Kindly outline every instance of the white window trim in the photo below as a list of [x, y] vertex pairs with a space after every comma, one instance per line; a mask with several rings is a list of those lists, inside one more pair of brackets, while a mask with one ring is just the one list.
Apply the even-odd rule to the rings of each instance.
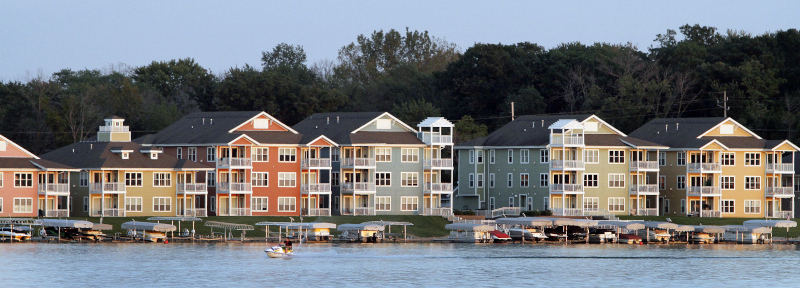
[[[34, 186], [34, 184], [33, 173], [27, 172], [15, 172], [13, 182], [14, 180], [14, 188], [33, 188]], [[29, 186], [18, 186], [16, 182], [17, 182], [17, 175], [24, 175], [22, 174], [28, 175], [30, 176], [29, 180], [31, 183], [31, 185]], [[13, 198], [16, 199], [18, 198]]]
[[[378, 187], [391, 187], [392, 185], [392, 178], [391, 176], [392, 172], [385, 172], [381, 171], [383, 172], [375, 172], [375, 182], [376, 180], [375, 186]], [[379, 179], [378, 174], [385, 174], [389, 177], [385, 178], [389, 181], [389, 185], [378, 185], [378, 183]]]
[[[125, 179], [123, 180], [125, 183], [126, 187], [143, 187], [144, 183], [143, 172], [125, 172]], [[128, 183], [127, 178], [128, 174], [137, 174], [139, 175], [139, 179], [141, 183], [140, 185], [128, 185]], [[134, 181], [133, 183], [135, 183]]]
[[[761, 214], [761, 200], [751, 199], [747, 199], [745, 200], [744, 201], [744, 213], [747, 214]], [[747, 212], [748, 208], [747, 210], [748, 207], [753, 208], [757, 208], [758, 211], [752, 212]], [[748, 202], [755, 203], [757, 203], [757, 206], [747, 206]]]
[[549, 163], [550, 157], [550, 150], [546, 149], [541, 149], [540, 152], [540, 163]]
[[[278, 212], [296, 212], [297, 204], [296, 197], [278, 197]], [[292, 199], [294, 200], [294, 204], [290, 206], [294, 207], [295, 208], [291, 210], [281, 209], [281, 207], [287, 206], [289, 205], [285, 204], [286, 199]], [[280, 203], [284, 203], [283, 205]]]
[[[401, 163], [418, 163], [419, 161], [419, 149], [417, 148], [401, 148]], [[416, 160], [407, 161], [403, 159], [404, 157], [402, 156], [410, 156], [411, 159], [415, 159]]]
[[[375, 148], [375, 161], [378, 162], [391, 162], [392, 160], [392, 148]], [[386, 160], [377, 160], [379, 159], [378, 157], [380, 156], [384, 156], [383, 158]], [[381, 151], [385, 152], [388, 151], [388, 153], [381, 153]]]
[[[278, 187], [296, 187], [297, 181], [296, 172], [278, 172]], [[290, 180], [286, 179], [286, 175], [292, 175], [294, 176], [292, 180]], [[294, 184], [290, 186], [286, 186], [286, 181], [292, 181]], [[283, 186], [281, 182], [285, 182], [283, 184]]]
[[[736, 153], [734, 152], [720, 152], [720, 165], [723, 166], [735, 166], [736, 158]], [[724, 164], [725, 162], [723, 155], [731, 155], [733, 156], [732, 159], [734, 163], [733, 165], [728, 165]]]
[[468, 160], [469, 164], [474, 164], [475, 158], [475, 150], [468, 150]]
[[658, 160], [659, 166], [666, 166], [666, 152], [658, 152]]
[[[609, 212], [625, 212], [626, 208], [626, 204], [625, 197], [609, 197], [608, 200], [608, 208]], [[611, 208], [612, 206], [612, 201], [618, 201], [616, 200], [621, 200], [621, 204], [613, 204], [615, 206], [621, 206], [621, 209], [617, 210], [612, 210]]]
[[[418, 197], [410, 196], [402, 196], [401, 199], [401, 211], [417, 211], [419, 206], [418, 203], [419, 203], [419, 199]], [[416, 209], [405, 209], [404, 206], [415, 206], [418, 208]], [[412, 203], [409, 203], [409, 200], [413, 200], [414, 201], [410, 201]]]
[[[172, 212], [172, 198], [170, 197], [153, 197], [152, 200], [153, 209], [152, 212]], [[165, 199], [167, 200], [166, 205], [169, 209], [165, 211], [157, 210], [156, 209], [157, 203], [157, 199]]]
[[[253, 147], [252, 153], [252, 157], [251, 157], [253, 162], [269, 162], [269, 147]], [[263, 155], [262, 160], [258, 160], [257, 156], [259, 155]], [[265, 153], [259, 153], [259, 151], [265, 151]]]
[[[519, 176], [520, 182], [520, 188], [529, 188], [530, 186], [530, 174], [528, 173], [520, 173], [520, 178]], [[527, 176], [527, 184], [525, 185], [523, 185], [523, 175]]]
[[[720, 205], [719, 209], [721, 214], [735, 214], [736, 210], [735, 199], [720, 199]], [[726, 202], [724, 201], [729, 201], [733, 202], [732, 208], [733, 210], [733, 212], [724, 212], [723, 206], [723, 202]]]
[[[401, 187], [418, 187], [419, 185], [419, 173], [417, 172], [401, 172], [401, 180], [400, 178], [401, 183]], [[406, 177], [405, 175], [414, 175], [417, 177], [413, 177], [411, 178], [415, 179], [416, 185], [405, 185], [405, 181]]]
[[[375, 211], [391, 211], [391, 196], [375, 196]], [[379, 199], [384, 200], [388, 200], [388, 202], [384, 203], [380, 203]], [[388, 206], [388, 210], [386, 207], [379, 209], [379, 205], [385, 206]]]
[[[676, 180], [676, 190], [686, 190], [687, 184], [687, 179], [686, 175], [677, 175]], [[680, 183], [681, 183], [680, 179], [683, 179], [683, 187], [681, 187]]]
[[[583, 182], [584, 189], [588, 188], [592, 189], [596, 189], [599, 188], [600, 178], [598, 173], [583, 173], [584, 177]], [[587, 186], [586, 183], [586, 177], [588, 176], [592, 176], [593, 174], [596, 178], [597, 186]]]
[[[719, 184], [720, 190], [736, 190], [735, 188], [736, 184], [736, 180], [734, 175], [721, 175], [719, 178]], [[724, 177], [729, 177], [733, 179], [733, 183], [734, 188], [730, 189], [722, 188], [724, 187], [723, 182], [723, 178], [726, 178]]]
[[[13, 213], [33, 213], [34, 209], [33, 208], [34, 205], [33, 198], [27, 197], [16, 197], [12, 198], [12, 209]], [[30, 211], [20, 211], [16, 209], [18, 205], [16, 204], [17, 200], [28, 200], [29, 203], [30, 201], [30, 205], [25, 205], [30, 207]]]
[[[621, 173], [608, 173], [608, 184], [607, 188], [626, 188], [627, 186], [627, 182], [626, 184], [627, 179], [626, 175]], [[611, 177], [621, 177], [622, 185], [623, 186], [612, 186], [612, 181], [613, 181], [617, 182]]]
[[484, 184], [485, 180], [484, 173], [477, 173], [476, 178], [476, 184], [477, 188], [484, 188], [485, 182]]
[[[584, 150], [584, 156], [585, 164], [598, 164], [600, 163], [599, 158], [600, 160], [600, 150], [598, 149], [588, 149]], [[596, 158], [596, 161], [594, 162], [587, 161], [590, 157], [588, 156], [590, 152], [593, 152], [595, 155], [592, 156]]]
[[[171, 175], [173, 175], [169, 172], [153, 172], [153, 187], [172, 187], [172, 179]], [[163, 179], [166, 179], [167, 185], [156, 185], [157, 181], [160, 182], [164, 180], [157, 180], [156, 174], [164, 175], [165, 175], [169, 176]]]
[[[197, 147], [188, 147], [187, 150], [187, 159], [190, 161], [197, 162]], [[192, 159], [193, 158], [195, 159]]]
[[[744, 184], [744, 190], [762, 190], [762, 185], [761, 176], [744, 176], [744, 181], [743, 186]], [[747, 188], [748, 184], [748, 178], [753, 178], [758, 179], [758, 188]]]
[[[254, 187], [269, 187], [269, 172], [251, 172], [251, 185]], [[256, 180], [256, 177], [253, 177], [257, 174], [264, 174], [263, 179], [266, 183], [266, 185], [257, 185], [255, 184]]]
[[182, 159], [183, 156], [182, 147], [177, 147], [176, 150], [176, 158], [178, 159]]
[[[599, 197], [583, 197], [583, 207], [584, 211], [595, 212], [599, 211], [600, 207], [599, 202]], [[586, 208], [587, 204], [587, 200], [593, 200], [594, 203], [590, 203], [596, 207], [594, 210]]]
[[507, 188], [513, 188], [513, 173], [507, 173]]
[[496, 178], [495, 177], [495, 173], [489, 173], [489, 177], [488, 182], [489, 188], [495, 188], [495, 182]]
[[[279, 147], [279, 163], [293, 163], [297, 162], [297, 151], [295, 148]], [[282, 155], [294, 156], [294, 160], [285, 161], [281, 161]], [[292, 151], [292, 153], [284, 153], [284, 151]]]
[[216, 160], [216, 148], [214, 147], [207, 147], [207, 152], [206, 158], [207, 162], [217, 161]]
[[[614, 149], [610, 149], [609, 151], [608, 149], [608, 164], [613, 165], [626, 164], [626, 155], [625, 150]], [[622, 161], [620, 162], [612, 162], [611, 159], [613, 157], [622, 159]], [[622, 154], [621, 156], [619, 155], [612, 156], [612, 152], [621, 152]]]
[[[755, 152], [745, 152], [744, 155], [744, 166], [749, 167], [756, 167], [761, 166], [762, 159], [760, 158], [761, 153]], [[747, 163], [748, 158], [747, 156], [750, 155], [758, 155], [758, 165], [748, 165]]]
[[[123, 205], [124, 205], [124, 208], [125, 212], [143, 212], [144, 208], [144, 206], [143, 197], [125, 197]], [[139, 206], [139, 210], [128, 210], [128, 199], [136, 199], [138, 203], [134, 203], [129, 206]]]
[[[530, 162], [530, 150], [528, 149], [520, 149], [520, 164], [529, 164]], [[527, 156], [525, 155], [526, 153], [527, 155]]]
[[496, 154], [494, 149], [490, 149], [492, 150], [489, 150], [489, 163], [491, 164], [495, 164], [496, 158], [495, 160]]
[[[676, 157], [676, 166], [686, 166], [687, 160], [687, 153], [685, 152], [677, 152]], [[683, 160], [683, 164], [681, 164], [681, 157]], [[683, 157], [680, 156], [682, 155]]]
[[475, 188], [475, 174], [473, 173], [469, 173], [468, 176], [468, 184], [469, 188]]
[[[269, 197], [251, 197], [251, 211], [254, 212], [269, 212]], [[256, 204], [258, 202], [259, 206], [264, 206], [262, 207], [267, 209], [256, 209]]]
[[90, 207], [90, 203], [89, 198], [90, 197], [87, 196], [83, 197], [83, 212], [89, 212]]
[[514, 163], [513, 158], [513, 153], [514, 155], [513, 149], [507, 149], [508, 164], [512, 164]]
[[[540, 186], [541, 188], [545, 188], [549, 187], [550, 182], [549, 175], [550, 177], [549, 173], [540, 173]], [[542, 179], [544, 175], [544, 179], [548, 182], [544, 183], [548, 185], [543, 185], [542, 183]]]
[[657, 184], [658, 184], [659, 190], [666, 190], [666, 175], [660, 175], [658, 176], [658, 180], [659, 180]]

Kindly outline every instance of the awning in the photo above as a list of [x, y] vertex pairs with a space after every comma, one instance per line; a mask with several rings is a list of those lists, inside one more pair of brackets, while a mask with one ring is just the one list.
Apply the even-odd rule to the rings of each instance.
[[93, 223], [92, 231], [93, 230], [98, 230], [102, 231], [107, 230], [112, 230], [113, 228], [113, 226], [109, 224], [107, 224]]
[[694, 228], [694, 232], [699, 232], [703, 233], [716, 234], [724, 233], [726, 229], [720, 226], [695, 226]]
[[544, 226], [553, 226], [553, 220], [549, 218], [537, 217], [519, 217], [517, 218], [500, 218], [496, 220], [496, 224], [518, 225], [543, 227]]
[[41, 219], [41, 225], [45, 227], [51, 227], [72, 228], [91, 228], [95, 225], [92, 222], [79, 220], [45, 219]]
[[167, 232], [176, 231], [176, 226], [170, 224], [135, 221], [130, 221], [122, 224], [120, 229], [133, 230], [143, 230], [150, 231]]
[[37, 226], [41, 224], [41, 220], [40, 219], [28, 218], [0, 218], [0, 225], [23, 225], [28, 226], [35, 225]]
[[598, 222], [600, 222], [596, 220], [584, 219], [571, 219], [576, 223], [571, 225], [574, 226], [576, 226], [584, 228], [598, 226]]
[[789, 220], [748, 220], [743, 223], [744, 226], [768, 227], [785, 227], [783, 228], [797, 227], [797, 222]]
[[252, 225], [246, 224], [231, 223], [214, 221], [208, 221], [203, 224], [207, 227], [218, 228], [219, 228], [231, 230], [238, 230], [242, 231], [247, 230], [254, 230], [254, 227]]
[[370, 224], [388, 226], [413, 226], [414, 224], [410, 222], [390, 221], [386, 221], [380, 220], [378, 221], [373, 221], [363, 222], [360, 224]]
[[645, 229], [645, 225], [643, 223], [639, 222], [633, 222], [611, 221], [598, 221], [598, 225], [605, 226], [612, 226], [624, 229], [633, 230]]
[[671, 230], [678, 229], [679, 225], [674, 223], [667, 222], [651, 221], [644, 221], [639, 223], [643, 223], [646, 228], [657, 229], [667, 229]]
[[360, 231], [384, 231], [385, 227], [383, 225], [367, 224], [340, 224], [342, 225], [338, 225], [337, 230], [340, 231], [351, 231], [355, 230]]
[[772, 233], [771, 229], [767, 227], [746, 226], [742, 225], [727, 225], [722, 227], [729, 232], [752, 233], [763, 234], [767, 234]]
[[180, 216], [176, 217], [151, 217], [146, 220], [151, 221], [185, 221], [187, 222], [202, 221], [202, 219], [195, 217], [185, 217]]
[[676, 227], [675, 230], [677, 232], [691, 232], [695, 231], [695, 227], [690, 225], [678, 225], [677, 229]]
[[445, 225], [445, 229], [453, 230], [472, 231], [492, 231], [496, 230], [494, 226], [482, 224], [462, 223], [453, 223]]
[[285, 228], [319, 229], [334, 229], [337, 225], [333, 223], [319, 222], [308, 222], [304, 223], [298, 222], [261, 222], [254, 224], [257, 226], [279, 226]]

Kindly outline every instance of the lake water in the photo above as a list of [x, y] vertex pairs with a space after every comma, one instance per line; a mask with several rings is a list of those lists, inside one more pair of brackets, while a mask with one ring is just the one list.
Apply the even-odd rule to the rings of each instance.
[[701, 245], [549, 244], [545, 245], [493, 244], [310, 244], [297, 248], [298, 256], [292, 259], [271, 259], [264, 252], [266, 243], [164, 244], [60, 244], [26, 243], [9, 245], [0, 243], [0, 283], [14, 283], [14, 287], [75, 287], [80, 285], [141, 287], [146, 286], [174, 287], [179, 286], [284, 287], [321, 286], [351, 287], [416, 286], [469, 286], [487, 287], [542, 286], [601, 287], [633, 285], [637, 287], [689, 286], [744, 287], [797, 287], [800, 282], [800, 274], [795, 271], [800, 263], [800, 251], [796, 245]]

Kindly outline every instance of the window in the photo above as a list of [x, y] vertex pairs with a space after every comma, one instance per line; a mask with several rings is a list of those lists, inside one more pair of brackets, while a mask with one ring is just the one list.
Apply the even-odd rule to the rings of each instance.
[[154, 160], [158, 159], [158, 153], [150, 153], [150, 158]]
[[623, 212], [625, 209], [625, 198], [621, 197], [609, 197], [608, 200], [608, 208], [610, 212]]
[[253, 212], [267, 212], [268, 210], [268, 197], [252, 197], [251, 200], [251, 207]]
[[735, 153], [731, 152], [723, 152], [720, 154], [721, 158], [721, 165], [724, 166], [735, 166]]
[[[402, 172], [401, 177], [401, 186], [404, 187], [417, 187], [418, 185], [418, 173], [414, 172]], [[482, 174], [478, 174], [480, 178], [482, 182]]]
[[490, 164], [495, 164], [495, 150], [489, 150], [489, 160]]
[[171, 198], [167, 197], [153, 197], [153, 211], [156, 212], [170, 212], [171, 210]]
[[[3, 185], [3, 174], [4, 173], [0, 172], [0, 187], [4, 186]], [[0, 209], [2, 209], [1, 206], [0, 204]]]
[[339, 186], [340, 180], [340, 172], [333, 172], [331, 173], [332, 183], [330, 183], [334, 186]]
[[143, 185], [143, 173], [141, 172], [126, 172], [125, 175], [125, 183], [126, 187], [142, 187]]
[[681, 199], [681, 204], [679, 205], [681, 205], [680, 209], [681, 213], [686, 213], [686, 199]]
[[468, 183], [470, 188], [473, 188], [474, 186], [474, 174], [472, 173], [469, 174], [469, 180], [468, 178], [469, 183]]
[[15, 173], [15, 178], [14, 187], [33, 187], [33, 178], [32, 173]]
[[169, 173], [155, 172], [153, 174], [153, 179], [154, 181], [153, 186], [158, 187], [167, 187], [171, 186], [171, 174]]
[[177, 150], [176, 154], [176, 158], [181, 159], [182, 159], [183, 155], [182, 151], [182, 147], [177, 147], [176, 152]]
[[340, 160], [340, 150], [336, 148], [331, 148], [331, 161], [334, 162], [339, 162]]
[[89, 197], [84, 197], [83, 200], [83, 212], [88, 212], [89, 210]]
[[495, 173], [490, 173], [489, 176], [489, 186], [490, 188], [494, 188], [495, 186]]
[[13, 212], [16, 213], [32, 213], [33, 211], [32, 207], [33, 199], [31, 198], [14, 198], [14, 203]]
[[549, 174], [547, 173], [540, 173], [540, 187], [549, 187]]
[[197, 148], [195, 147], [189, 147], [188, 149], [187, 147], [188, 160], [195, 162], [197, 162]]
[[484, 155], [484, 151], [482, 150], [477, 150], [476, 153], [477, 162], [478, 164], [482, 164], [484, 159], [483, 160]]
[[507, 207], [516, 207], [515, 204], [515, 198], [513, 197], [509, 197], [509, 201], [508, 202], [509, 206]]
[[278, 212], [295, 212], [296, 208], [296, 197], [279, 197], [278, 200]]
[[686, 152], [677, 152], [677, 166], [686, 166]]
[[528, 164], [529, 162], [529, 150], [527, 149], [521, 149], [520, 152], [520, 163], [523, 164]]
[[748, 190], [757, 190], [761, 189], [760, 181], [761, 177], [759, 176], [745, 176], [745, 189]]
[[624, 188], [625, 186], [625, 174], [608, 174], [608, 187], [611, 188]]
[[79, 177], [79, 183], [80, 187], [88, 187], [89, 181], [89, 172], [87, 171], [81, 171]]
[[401, 151], [401, 162], [411, 162], [415, 163], [419, 161], [419, 149], [417, 148], [402, 148]]
[[666, 152], [658, 152], [658, 160], [659, 166], [666, 166]]
[[599, 198], [597, 197], [584, 197], [583, 200], [583, 210], [586, 212], [597, 212], [599, 209]]
[[745, 166], [760, 166], [760, 158], [761, 154], [759, 153], [745, 153]]
[[121, 158], [124, 159], [129, 159], [129, 153], [127, 152], [122, 152], [121, 154]]
[[735, 190], [735, 176], [721, 176], [720, 179], [720, 185], [722, 190]]
[[720, 125], [720, 134], [725, 134], [727, 135], [734, 134], [734, 125], [728, 124], [722, 124], [724, 125]]
[[664, 175], [660, 175], [658, 179], [659, 190], [665, 190], [666, 188], [666, 176]]
[[418, 197], [401, 197], [401, 211], [417, 211], [418, 209]]
[[207, 162], [211, 162], [216, 160], [216, 151], [215, 147], [207, 147]]
[[267, 147], [263, 147], [261, 148], [253, 148], [252, 153], [253, 153], [252, 157], [252, 161], [257, 162], [268, 162], [269, 160], [269, 148]]
[[745, 214], [760, 214], [761, 202], [760, 200], [745, 200], [744, 202], [745, 210]]
[[207, 185], [210, 187], [215, 187], [216, 185], [216, 172], [214, 171], [207, 171]]
[[391, 148], [375, 148], [376, 160], [378, 162], [391, 162]]
[[598, 122], [586, 122], [588, 123], [584, 123], [585, 130], [588, 132], [594, 132], [598, 131]]
[[665, 214], [669, 213], [670, 211], [670, 199], [664, 199], [664, 205], [663, 209]]
[[0, 140], [0, 151], [6, 151], [7, 147], [7, 142], [5, 141]]
[[620, 164], [625, 163], [625, 151], [623, 150], [609, 150], [609, 158], [608, 163], [613, 164]]
[[686, 176], [684, 175], [678, 175], [677, 178], [677, 185], [676, 189], [679, 190], [685, 190], [686, 188]]
[[586, 164], [599, 164], [599, 150], [595, 149], [591, 149], [587, 150], [584, 150]]
[[521, 173], [520, 176], [520, 187], [523, 188], [528, 188], [529, 186], [529, 174], [527, 173]]
[[720, 204], [721, 212], [721, 213], [728, 214], [735, 213], [735, 201], [733, 200], [721, 200]]
[[548, 197], [543, 197], [543, 210], [549, 210], [550, 206], [550, 201], [549, 203], [550, 198]]
[[209, 202], [209, 210], [212, 211], [216, 211], [216, 198], [215, 196], [211, 196]]
[[541, 149], [540, 152], [540, 163], [548, 163], [549, 161], [549, 150], [545, 149]]
[[512, 173], [508, 173], [507, 176], [507, 187], [509, 188], [513, 188], [513, 175]]
[[482, 173], [478, 173], [477, 176], [477, 186], [478, 188], [482, 188], [484, 183], [484, 174]]
[[489, 210], [494, 210], [495, 208], [495, 197], [490, 197], [489, 200]]
[[125, 197], [124, 201], [125, 205], [125, 212], [142, 212], [143, 210], [142, 204], [143, 198], [141, 197]]
[[0, 213], [4, 212], [3, 211], [3, 198], [0, 197]]
[[294, 148], [279, 148], [279, 162], [296, 162], [296, 149]]
[[375, 199], [375, 210], [378, 211], [391, 211], [391, 197], [389, 196], [376, 196]]
[[583, 184], [585, 188], [598, 188], [599, 186], [599, 175], [595, 173], [586, 173], [588, 174], [583, 174], [584, 178]]
[[333, 209], [335, 210], [339, 210], [339, 206], [340, 196], [335, 196], [333, 202]]
[[475, 150], [469, 150], [469, 162], [470, 164], [474, 164]]
[[253, 128], [256, 129], [268, 129], [269, 127], [269, 119], [260, 118], [258, 119], [254, 119], [253, 122]]
[[378, 119], [376, 122], [376, 128], [379, 129], [391, 129], [392, 121], [393, 120], [387, 119]]
[[387, 187], [391, 186], [391, 173], [389, 172], [376, 172], [376, 186]]
[[507, 151], [508, 161], [509, 164], [513, 164], [514, 160], [513, 162], [513, 155], [514, 153], [512, 149], [508, 149]]
[[295, 187], [296, 185], [296, 173], [292, 172], [278, 172], [279, 180], [278, 187]]
[[268, 177], [268, 172], [252, 172], [251, 174], [251, 178], [252, 186], [255, 187], [269, 187], [268, 182], [269, 184]]

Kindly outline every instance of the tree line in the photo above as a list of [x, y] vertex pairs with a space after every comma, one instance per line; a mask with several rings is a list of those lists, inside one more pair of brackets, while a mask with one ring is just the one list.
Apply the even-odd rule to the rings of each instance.
[[119, 66], [104, 70], [62, 70], [50, 76], [38, 76], [28, 80], [0, 82], [0, 133], [38, 154], [93, 136], [105, 116], [117, 115], [126, 119], [136, 137], [156, 132], [191, 112], [253, 110], [266, 111], [291, 126], [313, 113], [335, 111], [389, 111], [413, 126], [427, 116], [443, 116], [455, 122], [459, 142], [482, 136], [511, 120], [511, 105], [513, 101], [516, 115], [587, 113], [596, 114], [627, 133], [653, 118], [678, 117], [719, 117], [727, 114], [765, 138], [798, 140], [800, 97], [800, 36], [796, 29], [753, 35], [740, 31], [719, 32], [715, 27], [685, 25], [655, 36], [654, 42], [645, 52], [631, 44], [565, 43], [550, 49], [528, 42], [513, 44], [476, 44], [463, 51], [458, 46], [424, 32], [405, 30], [374, 31], [341, 48], [335, 61], [327, 60], [309, 64], [302, 46], [283, 43], [262, 53], [261, 66], [234, 67], [216, 76], [190, 58], [158, 62], [139, 67]]

